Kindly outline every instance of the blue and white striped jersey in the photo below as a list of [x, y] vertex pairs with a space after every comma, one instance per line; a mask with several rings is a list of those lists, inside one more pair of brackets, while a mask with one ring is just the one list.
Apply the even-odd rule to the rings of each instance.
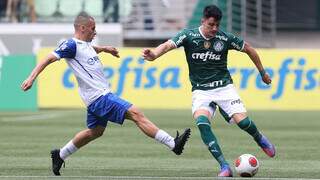
[[90, 42], [81, 41], [75, 38], [67, 40], [60, 44], [58, 48], [51, 53], [60, 59], [64, 57], [69, 67], [73, 72], [77, 80], [79, 88], [79, 92], [82, 99], [87, 107], [100, 96], [106, 94], [111, 91], [109, 83], [105, 77], [103, 70], [103, 66], [96, 52], [92, 46]]

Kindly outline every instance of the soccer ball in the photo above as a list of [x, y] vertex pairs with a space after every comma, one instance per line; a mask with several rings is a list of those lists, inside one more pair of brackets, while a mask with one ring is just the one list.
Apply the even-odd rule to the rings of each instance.
[[238, 174], [242, 177], [253, 177], [258, 171], [259, 166], [259, 162], [257, 158], [254, 156], [250, 154], [244, 154], [240, 156], [235, 160], [235, 169], [237, 173]]

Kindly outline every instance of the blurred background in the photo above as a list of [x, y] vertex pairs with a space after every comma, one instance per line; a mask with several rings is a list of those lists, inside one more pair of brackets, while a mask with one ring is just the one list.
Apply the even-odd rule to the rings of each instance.
[[[236, 67], [237, 63], [230, 61], [230, 68], [236, 68], [234, 76], [243, 96], [257, 92], [271, 95], [265, 108], [274, 107], [269, 101], [273, 102], [278, 93], [287, 94], [288, 98], [295, 96], [301, 97], [306, 93], [310, 94], [310, 100], [303, 99], [306, 104], [312, 104], [312, 109], [320, 109], [319, 102], [316, 106], [311, 100], [319, 97], [319, 63], [317, 57], [320, 44], [320, 1], [315, 0], [174, 0], [0, 0], [0, 68], [0, 97], [0, 108], [9, 109], [25, 106], [26, 98], [30, 98], [28, 102], [35, 99], [32, 106], [51, 107], [56, 105], [42, 106], [42, 92], [48, 90], [40, 88], [41, 84], [46, 87], [45, 83], [41, 83], [32, 92], [25, 94], [21, 93], [17, 85], [25, 78], [34, 66], [36, 62], [60, 43], [73, 35], [73, 20], [80, 12], [85, 11], [94, 17], [97, 23], [97, 36], [92, 43], [99, 44], [106, 44], [118, 47], [123, 59], [135, 59], [127, 66], [143, 70], [141, 77], [132, 69], [132, 73], [122, 74], [129, 81], [135, 81], [130, 85], [126, 84], [128, 91], [127, 96], [123, 90], [124, 85], [119, 83], [121, 63], [112, 65], [106, 63], [106, 74], [117, 94], [135, 101], [132, 97], [132, 91], [136, 91], [136, 98], [140, 89], [144, 93], [164, 93], [184, 93], [190, 96], [189, 83], [187, 78], [187, 71], [182, 50], [176, 50], [172, 56], [163, 59], [179, 59], [176, 68], [176, 81], [172, 77], [161, 74], [173, 65], [171, 60], [164, 60], [167, 64], [162, 67], [161, 63], [155, 63], [151, 66], [139, 60], [142, 47], [154, 47], [172, 37], [181, 29], [199, 26], [203, 9], [206, 5], [215, 4], [220, 7], [223, 12], [223, 18], [221, 24], [221, 29], [231, 32], [243, 38], [259, 50], [269, 73], [273, 73], [274, 83], [273, 87], [264, 87], [248, 75], [244, 69], [255, 70], [246, 57], [240, 58], [247, 62], [245, 66]], [[74, 78], [68, 75], [67, 66], [57, 68], [62, 71], [58, 79], [51, 79], [44, 74], [44, 81], [52, 81], [57, 83], [52, 89], [57, 90], [60, 85], [62, 94], [71, 90], [76, 91]], [[164, 71], [159, 70], [156, 75], [148, 76], [148, 72], [153, 66]], [[184, 107], [188, 108], [190, 104], [189, 100], [185, 100], [178, 105], [172, 107]], [[11, 94], [18, 99], [14, 104], [7, 94]], [[137, 104], [143, 107], [151, 107], [137, 100]], [[239, 56], [230, 54], [229, 59], [239, 59]], [[292, 73], [284, 73], [289, 62], [293, 66], [286, 69]], [[250, 91], [249, 84], [257, 84]], [[74, 104], [81, 103], [78, 96]], [[154, 107], [164, 108], [165, 104]], [[284, 105], [282, 109], [288, 109], [288, 105]], [[104, 54], [100, 58], [104, 59]], [[182, 96], [180, 98], [189, 99]], [[285, 74], [287, 78], [283, 78]]]
[[[95, 17], [97, 23], [106, 24], [115, 24], [120, 26], [121, 32], [114, 32], [119, 33], [118, 38], [112, 38], [110, 44], [127, 47], [146, 46], [152, 46], [155, 42], [165, 40], [172, 37], [178, 31], [183, 28], [195, 27], [199, 25], [203, 7], [209, 4], [216, 4], [222, 9], [224, 17], [222, 21], [221, 28], [234, 33], [240, 35], [252, 43], [257, 47], [280, 48], [315, 48], [319, 46], [319, 43], [312, 43], [316, 40], [319, 40], [320, 20], [320, 2], [316, 0], [307, 0], [303, 1], [295, 0], [153, 0], [155, 1], [147, 0], [0, 0], [0, 11], [1, 33], [2, 41], [9, 44], [4, 37], [10, 33], [5, 34], [4, 29], [9, 29], [6, 31], [16, 31], [9, 24], [19, 25], [23, 26], [24, 31], [29, 32], [33, 30], [30, 25], [68, 24], [72, 23], [75, 17], [79, 12], [84, 11]], [[16, 50], [9, 48], [10, 52], [15, 53]], [[43, 35], [47, 29], [43, 28]], [[50, 32], [55, 31], [50, 28]], [[5, 55], [5, 51], [0, 53]], [[113, 31], [120, 31], [116, 29]]]
[[212, 179], [219, 170], [216, 163], [209, 154], [200, 139], [200, 135], [191, 115], [191, 90], [183, 48], [171, 51], [154, 62], [145, 62], [141, 57], [142, 47], [155, 47], [173, 36], [182, 29], [199, 26], [203, 8], [210, 4], [216, 4], [223, 12], [221, 29], [229, 31], [251, 43], [257, 49], [266, 70], [272, 78], [272, 84], [268, 86], [262, 83], [259, 73], [246, 54], [234, 51], [228, 52], [228, 66], [236, 87], [250, 115], [264, 134], [270, 138], [277, 148], [277, 156], [272, 159], [268, 158], [245, 133], [240, 132], [237, 126], [229, 126], [218, 113], [212, 125], [218, 137], [227, 159], [231, 163], [241, 154], [247, 153], [254, 154], [261, 162], [259, 172], [256, 177], [302, 179], [309, 178], [320, 179], [319, 129], [320, 101], [320, 0], [119, 0], [0, 0], [0, 168], [0, 179], [51, 179], [49, 150], [63, 146], [71, 136], [85, 127], [86, 109], [78, 94], [77, 82], [64, 60], [50, 64], [40, 75], [31, 90], [24, 92], [20, 89], [20, 85], [28, 76], [36, 64], [56, 48], [63, 40], [73, 37], [73, 19], [84, 10], [95, 18], [97, 35], [92, 43], [118, 47], [121, 57], [117, 59], [108, 54], [100, 53], [99, 58], [104, 66], [104, 71], [114, 93], [140, 107], [151, 120], [172, 135], [186, 127], [192, 128], [192, 137], [188, 142], [183, 156], [177, 158], [137, 131], [135, 124], [126, 121], [122, 127], [109, 122], [106, 135], [70, 159], [63, 171], [63, 175], [79, 179], [99, 179], [103, 178], [128, 179], [149, 179], [174, 179], [169, 177], [185, 179]]

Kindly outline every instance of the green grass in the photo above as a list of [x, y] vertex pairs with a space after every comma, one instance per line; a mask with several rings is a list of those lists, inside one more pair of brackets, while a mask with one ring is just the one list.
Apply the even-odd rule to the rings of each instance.
[[[144, 177], [186, 177], [181, 179], [205, 177], [215, 177], [219, 169], [217, 164], [201, 141], [199, 132], [191, 117], [191, 112], [187, 110], [144, 110], [145, 114], [159, 127], [174, 135], [176, 130], [182, 130], [187, 127], [191, 127], [192, 135], [186, 146], [185, 151], [181, 156], [176, 156], [163, 145], [157, 143], [152, 139], [146, 137], [132, 122], [127, 121], [121, 126], [109, 123], [104, 136], [84, 147], [66, 161], [66, 168], [62, 168], [62, 174], [72, 179], [78, 179], [83, 176], [96, 176], [89, 179], [121, 178], [132, 178], [136, 175], [138, 180]], [[277, 147], [277, 156], [272, 159], [267, 157], [258, 147], [249, 135], [240, 130], [236, 125], [228, 125], [218, 114], [212, 124], [226, 158], [233, 164], [234, 159], [241, 154], [248, 153], [256, 155], [260, 162], [260, 168], [256, 178], [320, 178], [320, 130], [319, 112], [313, 111], [309, 112], [273, 111], [251, 111], [250, 116], [264, 134], [268, 136]], [[12, 179], [20, 177], [6, 177], [10, 176], [40, 176], [41, 180], [52, 177], [49, 153], [51, 149], [61, 147], [66, 143], [79, 131], [86, 128], [85, 120], [86, 114], [85, 110], [52, 110], [48, 109], [37, 112], [0, 112], [0, 179]], [[25, 177], [20, 179], [40, 179], [35, 177]], [[69, 176], [78, 176], [73, 178]]]

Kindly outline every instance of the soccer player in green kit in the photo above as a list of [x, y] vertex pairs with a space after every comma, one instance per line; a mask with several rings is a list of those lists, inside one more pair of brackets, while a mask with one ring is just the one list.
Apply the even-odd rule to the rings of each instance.
[[160, 45], [154, 49], [144, 49], [142, 55], [145, 60], [152, 61], [171, 50], [183, 46], [185, 53], [189, 69], [189, 77], [192, 87], [192, 110], [193, 116], [200, 131], [201, 137], [203, 141], [207, 146], [210, 152], [220, 165], [221, 169], [217, 176], [226, 177], [232, 177], [233, 175], [230, 166], [224, 157], [217, 140], [212, 130], [210, 120], [214, 115], [217, 107], [227, 121], [234, 122], [243, 130], [250, 134], [257, 143], [269, 157], [275, 157], [275, 147], [264, 135], [260, 133], [255, 124], [247, 115], [244, 105], [233, 84], [233, 82], [227, 67], [227, 60], [228, 50], [235, 50], [243, 52], [247, 54], [253, 62], [260, 73], [262, 80], [265, 84], [271, 84], [271, 77], [266, 73], [258, 55], [255, 49], [251, 47], [248, 43], [230, 33], [219, 30], [219, 26], [222, 15], [221, 9], [214, 5], [209, 5], [204, 8], [200, 27], [192, 29], [184, 29], [171, 39]]

